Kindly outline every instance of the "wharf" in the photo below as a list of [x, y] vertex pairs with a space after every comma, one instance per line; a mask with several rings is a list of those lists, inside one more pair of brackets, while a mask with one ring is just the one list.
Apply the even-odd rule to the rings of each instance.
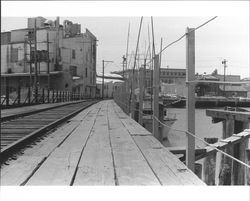
[[8, 161], [1, 168], [1, 181], [2, 185], [206, 185], [174, 155], [171, 153], [143, 127], [126, 115], [112, 99], [94, 104], [77, 115], [56, 130], [52, 132], [34, 145], [27, 148], [13, 160]]

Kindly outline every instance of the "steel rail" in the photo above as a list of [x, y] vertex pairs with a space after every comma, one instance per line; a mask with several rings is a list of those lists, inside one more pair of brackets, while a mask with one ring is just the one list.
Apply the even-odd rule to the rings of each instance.
[[50, 130], [58, 126], [69, 119], [81, 112], [83, 110], [98, 102], [98, 101], [94, 100], [96, 101], [86, 102], [86, 105], [83, 106], [67, 115], [60, 118], [54, 121], [53, 121], [47, 125], [43, 126], [32, 132], [22, 137], [16, 141], [13, 142], [6, 146], [1, 149], [0, 156], [0, 164], [4, 163], [4, 162], [14, 154], [19, 151], [27, 145], [34, 141], [36, 138], [40, 137], [46, 133]]

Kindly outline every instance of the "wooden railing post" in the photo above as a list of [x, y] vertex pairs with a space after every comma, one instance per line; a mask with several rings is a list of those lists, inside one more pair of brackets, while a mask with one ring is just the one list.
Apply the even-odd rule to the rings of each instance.
[[[186, 35], [186, 61], [187, 75], [186, 79], [188, 82], [191, 81], [195, 80], [195, 29], [191, 28], [187, 28]], [[187, 109], [187, 131], [191, 133], [195, 134], [195, 87], [194, 83], [188, 83], [188, 88]], [[195, 155], [195, 138], [187, 133], [187, 143], [186, 164], [190, 170], [194, 171]]]
[[[248, 174], [245, 167], [235, 161], [233, 163], [234, 185], [244, 185], [245, 183], [245, 174]], [[247, 154], [246, 150], [248, 149], [249, 139], [245, 139], [247, 140], [244, 140], [234, 146], [234, 153], [236, 153], [234, 156], [240, 160], [242, 161], [246, 161], [247, 157], [246, 153]], [[249, 128], [249, 122], [247, 121], [242, 122], [236, 121], [235, 122], [235, 132], [236, 134], [243, 131], [244, 130]]]
[[[222, 185], [231, 185], [233, 180], [232, 169], [232, 159], [226, 156], [222, 155], [221, 162], [221, 167], [219, 175], [219, 184]], [[230, 118], [231, 119], [223, 120], [223, 139], [224, 139], [231, 136], [234, 132], [234, 126], [235, 122], [234, 120]], [[231, 155], [233, 155], [232, 152], [233, 152], [233, 148], [234, 147], [230, 146], [229, 147], [225, 149], [225, 152]]]
[[[216, 165], [216, 151], [215, 153], [208, 155], [210, 156], [205, 157], [203, 164], [204, 170], [204, 180], [207, 185], [215, 185], [215, 181]], [[217, 142], [218, 140], [218, 138], [204, 138], [204, 140], [210, 144], [213, 144]]]

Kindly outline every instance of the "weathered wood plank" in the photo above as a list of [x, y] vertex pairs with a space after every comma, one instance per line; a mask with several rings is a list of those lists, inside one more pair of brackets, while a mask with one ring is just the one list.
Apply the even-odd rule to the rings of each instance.
[[[39, 164], [49, 156], [53, 150], [63, 142], [80, 123], [80, 122], [73, 121], [75, 122], [70, 122], [64, 125], [51, 133], [40, 142], [34, 146], [27, 148], [23, 151], [23, 155], [19, 156], [16, 161], [8, 161], [9, 165], [5, 165], [1, 166], [1, 185], [20, 185], [26, 181], [33, 173], [39, 166]], [[82, 115], [84, 118], [91, 108], [88, 108], [77, 115]]]
[[[90, 132], [95, 121], [96, 116], [100, 108], [96, 108], [89, 112], [86, 118], [81, 123], [63, 143], [53, 151], [50, 155], [34, 174], [27, 183], [27, 185], [70, 185], [73, 179], [76, 169], [78, 163], [83, 149], [89, 136]], [[89, 115], [90, 113], [96, 115]]]
[[144, 156], [153, 170], [160, 180], [163, 185], [204, 185], [204, 183], [191, 171], [175, 156], [171, 153], [157, 140], [152, 136], [133, 136], [134, 139], [137, 145], [140, 149], [144, 155]]
[[107, 102], [104, 103], [97, 117], [88, 141], [82, 155], [75, 178], [73, 185], [115, 185], [115, 176], [112, 157], [111, 149], [110, 145], [108, 125], [107, 114]]
[[[142, 153], [146, 161], [147, 161], [154, 173], [160, 181], [162, 185], [206, 185], [191, 171], [175, 156], [166, 149], [158, 140], [154, 138], [152, 134], [150, 135], [131, 135], [133, 138], [136, 144]], [[121, 112], [117, 108], [119, 107], [113, 106], [114, 109], [117, 115]], [[139, 127], [139, 124], [135, 124]], [[124, 119], [120, 119], [121, 121]], [[115, 124], [118, 125], [118, 123]]]
[[132, 138], [116, 115], [113, 109], [113, 105], [109, 105], [108, 110], [109, 129], [112, 149], [114, 157], [114, 161], [117, 181], [117, 185], [160, 185], [158, 180], [148, 165], [142, 154], [134, 142]]

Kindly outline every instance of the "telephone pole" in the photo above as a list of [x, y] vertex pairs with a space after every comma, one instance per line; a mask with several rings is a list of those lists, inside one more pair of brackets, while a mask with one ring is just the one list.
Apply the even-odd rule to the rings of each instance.
[[[226, 80], [226, 70], [227, 64], [226, 66], [227, 61], [225, 58], [222, 62], [223, 65], [224, 63], [224, 83]], [[225, 82], [223, 88], [224, 92], [224, 96], [226, 96], [225, 87]]]
[[104, 99], [104, 67], [105, 61], [107, 63], [111, 63], [114, 61], [108, 61], [102, 60], [102, 65], [103, 69], [102, 72], [103, 70], [102, 75], [102, 99]]
[[35, 71], [35, 76], [34, 80], [35, 88], [35, 101], [37, 104], [38, 100], [38, 74], [37, 69], [38, 71], [37, 66], [37, 35], [36, 37], [37, 33], [36, 20], [35, 18], [34, 27], [34, 41], [35, 45], [34, 43], [35, 46], [34, 55]]

